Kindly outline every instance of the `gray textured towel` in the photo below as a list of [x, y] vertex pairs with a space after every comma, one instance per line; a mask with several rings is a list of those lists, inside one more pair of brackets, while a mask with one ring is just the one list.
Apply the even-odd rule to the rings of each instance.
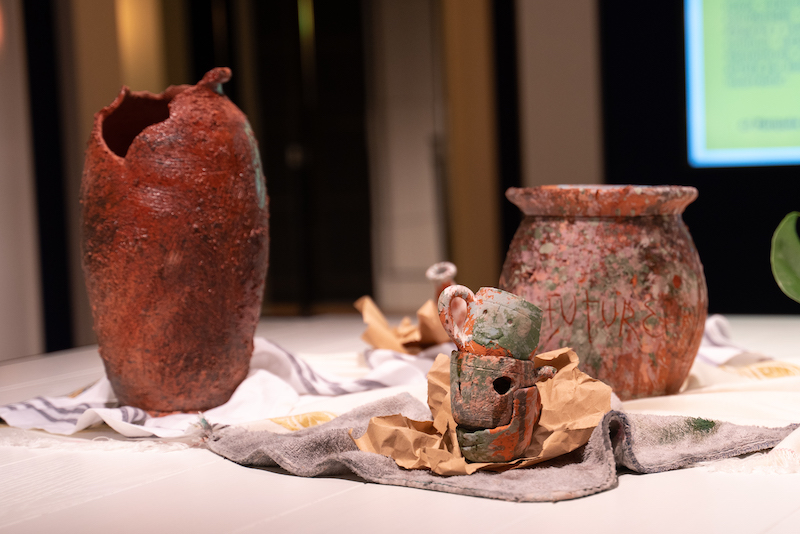
[[400, 413], [415, 420], [430, 420], [430, 409], [406, 393], [360, 407], [325, 424], [287, 434], [248, 430], [238, 427], [215, 428], [206, 443], [210, 450], [241, 465], [257, 467], [278, 466], [296, 475], [308, 477], [354, 473], [367, 481], [520, 502], [556, 501], [586, 496], [617, 486], [617, 468], [623, 466], [636, 472], [649, 473], [671, 470], [703, 461], [726, 458], [773, 447], [799, 425], [775, 429], [737, 425], [694, 418], [667, 416], [630, 415], [614, 411], [608, 413], [584, 447], [567, 455], [533, 467], [497, 472], [482, 471], [469, 475], [445, 477], [426, 470], [408, 470], [398, 467], [390, 457], [359, 451], [349, 434], [350, 428], [356, 437], [365, 433], [370, 418]]

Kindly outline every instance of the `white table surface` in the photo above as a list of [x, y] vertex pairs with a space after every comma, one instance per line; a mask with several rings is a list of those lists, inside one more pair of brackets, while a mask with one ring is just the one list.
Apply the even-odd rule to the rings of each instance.
[[[800, 533], [800, 474], [782, 475], [718, 473], [700, 467], [650, 475], [621, 474], [618, 488], [589, 497], [556, 503], [515, 503], [367, 483], [355, 478], [301, 478], [278, 471], [244, 468], [203, 449], [187, 449], [169, 452], [148, 452], [83, 450], [80, 444], [73, 449], [0, 446], [0, 533], [90, 532], [220, 532], [460, 532], [683, 532]], [[49, 355], [22, 358], [0, 364], [0, 405], [41, 395], [62, 395], [102, 377], [102, 364], [94, 346]], [[305, 319], [264, 319], [256, 332], [295, 352], [321, 353], [360, 350], [366, 346], [358, 338], [364, 329], [359, 316], [324, 316]], [[800, 363], [800, 317], [735, 317], [730, 317], [735, 342], [776, 358]], [[124, 439], [105, 427], [74, 436], [85, 441], [96, 437]], [[53, 437], [40, 432], [23, 431], [0, 425], [0, 436]]]

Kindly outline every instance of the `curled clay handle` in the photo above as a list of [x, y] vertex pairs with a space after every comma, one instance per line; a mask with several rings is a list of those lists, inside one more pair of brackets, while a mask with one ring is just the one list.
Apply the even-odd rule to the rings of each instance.
[[467, 304], [474, 301], [475, 295], [470, 289], [462, 285], [447, 286], [441, 293], [438, 302], [438, 308], [440, 320], [445, 330], [449, 336], [455, 343], [459, 349], [463, 349], [464, 344], [468, 341], [465, 333], [458, 328], [452, 314], [451, 305], [451, 300], [456, 297], [463, 299]]

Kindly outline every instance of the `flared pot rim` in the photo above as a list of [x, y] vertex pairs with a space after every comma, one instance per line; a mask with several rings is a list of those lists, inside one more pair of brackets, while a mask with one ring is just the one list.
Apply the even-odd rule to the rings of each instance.
[[690, 203], [698, 197], [698, 190], [692, 186], [658, 185], [560, 184], [521, 188], [508, 188], [505, 196], [527, 216], [607, 217], [633, 217], [667, 215], [680, 215]]

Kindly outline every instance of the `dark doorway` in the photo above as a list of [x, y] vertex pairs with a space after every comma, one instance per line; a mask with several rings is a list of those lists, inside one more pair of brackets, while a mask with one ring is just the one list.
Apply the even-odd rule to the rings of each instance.
[[[361, 1], [357, 0], [318, 1], [308, 0], [250, 1], [250, 20], [240, 22], [251, 26], [254, 78], [259, 101], [257, 120], [252, 120], [260, 146], [270, 200], [270, 261], [265, 302], [265, 313], [288, 314], [351, 309], [352, 301], [372, 291], [368, 170], [366, 146], [364, 51]], [[234, 68], [246, 68], [235, 53], [242, 28], [237, 28], [233, 1], [205, 0], [190, 2], [190, 43], [195, 74], [223, 60]], [[241, 87], [234, 85], [225, 91], [237, 102]], [[201, 36], [214, 35], [211, 47]]]
[[500, 190], [499, 194], [501, 219], [501, 251], [503, 259], [522, 219], [522, 215], [519, 209], [505, 198], [505, 192], [509, 187], [521, 187], [521, 157], [520, 138], [517, 57], [516, 6], [514, 0], [493, 0], [492, 5], [494, 40], [494, 51], [498, 157], [499, 167], [498, 171]]
[[62, 139], [59, 73], [56, 33], [56, 7], [53, 0], [30, 0], [23, 3], [24, 12], [30, 98], [30, 111], [35, 172], [37, 217], [42, 291], [42, 303], [46, 353], [73, 347], [72, 318], [72, 303], [69, 272], [65, 186], [65, 174], [62, 165]]

